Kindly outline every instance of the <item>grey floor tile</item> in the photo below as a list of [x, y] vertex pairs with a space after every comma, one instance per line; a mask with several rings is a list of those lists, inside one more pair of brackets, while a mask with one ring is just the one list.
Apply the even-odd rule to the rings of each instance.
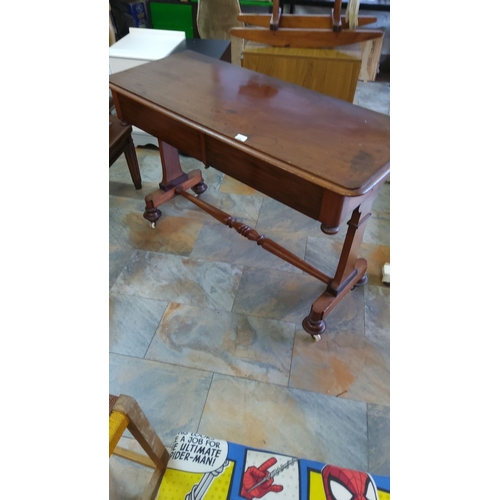
[[191, 432], [198, 427], [212, 379], [212, 374], [208, 372], [151, 361], [122, 355], [110, 354], [110, 365], [109, 390], [110, 394], [118, 395], [123, 394], [134, 398], [139, 405], [165, 446], [169, 446], [179, 431]]
[[[134, 248], [131, 239], [131, 230], [126, 223], [140, 219], [144, 210], [144, 205], [143, 201], [126, 197], [114, 196], [109, 196], [109, 244], [114, 246]], [[143, 221], [147, 224], [147, 221]]]
[[255, 196], [265, 197], [267, 196], [257, 190], [246, 185], [227, 175], [224, 175], [224, 178], [219, 189], [220, 193], [225, 193], [242, 194], [246, 195]]
[[114, 455], [112, 455], [109, 460], [109, 500], [140, 500], [151, 478], [152, 473], [152, 469]]
[[246, 267], [243, 273], [233, 308], [233, 312], [288, 322], [299, 323], [309, 314], [312, 304], [324, 290], [327, 286], [309, 275]]
[[368, 285], [365, 287], [366, 321], [365, 333], [369, 337], [374, 337], [389, 338], [390, 332], [390, 288], [385, 286], [372, 286]]
[[177, 304], [170, 304], [163, 317], [146, 355], [147, 358], [169, 363], [212, 371], [276, 384], [287, 385], [289, 373], [295, 329], [295, 325], [266, 319], [235, 314], [217, 310], [204, 309]]
[[211, 197], [209, 192], [207, 197], [204, 192], [202, 196], [203, 200], [216, 207], [220, 210], [235, 218], [242, 218], [248, 220], [257, 221], [261, 207], [263, 201], [261, 197], [243, 195], [227, 193], [222, 193], [218, 192], [216, 196]]
[[390, 246], [381, 245], [369, 243], [364, 243], [361, 245], [360, 256], [368, 261], [367, 274], [369, 280], [367, 284], [379, 286], [385, 286], [382, 281], [382, 269], [385, 263], [390, 263]]
[[[307, 239], [306, 253], [305, 260], [310, 264], [329, 276], [333, 277], [336, 272], [343, 245], [343, 241], [325, 238], [318, 238], [309, 236]], [[362, 242], [360, 250], [359, 257], [366, 259], [368, 264], [366, 273], [369, 280], [368, 284], [381, 285], [382, 268], [385, 263], [390, 263], [390, 246], [373, 243]]]
[[[125, 213], [131, 213], [135, 212], [142, 213], [144, 212], [144, 202], [141, 198], [122, 196], [117, 196], [109, 195], [109, 207], [110, 211], [119, 210], [123, 211]], [[111, 232], [111, 226], [110, 229]]]
[[198, 432], [206, 435], [276, 452], [335, 464], [345, 467], [363, 470], [367, 469], [367, 437], [366, 404], [284, 387], [215, 374]]
[[388, 246], [390, 245], [390, 223], [389, 219], [372, 216], [367, 223], [364, 235], [363, 241], [367, 243], [373, 243]]
[[264, 198], [256, 229], [259, 232], [273, 231], [275, 233], [285, 233], [305, 236], [322, 234], [320, 230], [320, 222], [314, 220], [270, 198]]
[[109, 195], [118, 197], [134, 199], [142, 202], [143, 209], [145, 204], [144, 199], [147, 193], [154, 191], [158, 186], [154, 183], [150, 183], [142, 182], [142, 188], [138, 190], [134, 186], [131, 180], [120, 181], [118, 180], [109, 180]]
[[385, 406], [368, 404], [368, 472], [379, 475], [390, 476], [390, 406]]
[[[197, 238], [203, 222], [192, 217], [183, 218], [182, 213], [171, 216], [162, 216], [158, 222], [155, 229], [151, 228], [150, 224], [143, 216], [145, 206], [144, 197], [146, 193], [143, 193], [139, 196], [123, 196], [123, 192], [110, 196], [109, 209], [109, 240], [111, 245], [135, 248], [144, 250], [182, 255], [189, 255]], [[130, 190], [130, 185], [114, 183], [119, 187]], [[153, 192], [158, 186], [146, 191]], [[113, 182], [110, 182], [110, 190], [113, 186]]]
[[121, 247], [117, 245], [110, 245], [109, 250], [109, 287], [111, 288], [114, 284], [119, 275], [122, 271], [126, 263], [131, 257], [135, 250], [131, 248], [125, 247]]
[[306, 333], [297, 329], [294, 347], [290, 380], [290, 386], [310, 391], [319, 392], [345, 399], [380, 404], [389, 404], [390, 399], [389, 378], [389, 360], [385, 353], [387, 346], [382, 339], [369, 339], [361, 333], [341, 329], [336, 331], [327, 320], [327, 329], [320, 342], [313, 342]]
[[144, 357], [159, 324], [168, 303], [164, 301], [149, 299], [138, 296], [134, 296], [110, 293], [109, 320], [109, 351], [115, 353], [138, 357]]
[[307, 241], [305, 259], [308, 263], [312, 265], [324, 273], [331, 277], [335, 275], [342, 249], [343, 241], [336, 238], [328, 238], [308, 236]]
[[203, 225], [200, 221], [178, 217], [163, 217], [157, 222], [156, 227], [152, 229], [150, 223], [143, 218], [143, 210], [121, 209], [110, 209], [110, 242], [116, 245], [129, 247], [149, 251], [189, 256], [191, 252]]
[[232, 307], [242, 272], [238, 267], [218, 262], [206, 262], [181, 257], [174, 255], [140, 251], [138, 250], [128, 262], [112, 288], [113, 292], [140, 296], [167, 301], [229, 311]]
[[382, 186], [379, 193], [372, 206], [372, 210], [371, 211], [373, 215], [379, 218], [390, 219], [390, 182], [385, 182]]
[[[141, 177], [143, 184], [153, 183], [157, 186], [161, 179], [161, 163], [158, 149], [137, 147], [136, 150], [136, 155], [138, 160]], [[121, 155], [117, 160], [110, 168], [109, 177], [111, 181], [133, 185], [126, 161], [125, 155]]]
[[[359, 401], [381, 404], [389, 404], [390, 396], [390, 367], [388, 321], [385, 304], [385, 291], [382, 287], [367, 285], [349, 292], [326, 318], [326, 329], [319, 343], [312, 342], [308, 334], [298, 325], [296, 332], [290, 377], [290, 386]], [[370, 336], [369, 329], [373, 332]], [[378, 289], [382, 289], [379, 295]], [[367, 293], [370, 298], [366, 299]]]
[[384, 114], [390, 114], [390, 84], [386, 82], [366, 82], [358, 81], [355, 96], [355, 102], [360, 106]]
[[[152, 476], [153, 470], [148, 467], [123, 458], [116, 455], [112, 455], [109, 460], [109, 500], [140, 500]], [[123, 448], [145, 456], [144, 450], [140, 446], [135, 439], [131, 438], [122, 437], [117, 445]]]

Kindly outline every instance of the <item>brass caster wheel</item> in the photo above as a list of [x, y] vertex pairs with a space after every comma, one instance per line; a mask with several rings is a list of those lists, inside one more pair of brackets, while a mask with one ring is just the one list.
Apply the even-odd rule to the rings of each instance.
[[317, 334], [313, 335], [312, 336], [313, 340], [316, 342], [320, 341], [321, 339], [321, 335]]
[[155, 229], [156, 227], [156, 222], [152, 222], [150, 223], [151, 229]]

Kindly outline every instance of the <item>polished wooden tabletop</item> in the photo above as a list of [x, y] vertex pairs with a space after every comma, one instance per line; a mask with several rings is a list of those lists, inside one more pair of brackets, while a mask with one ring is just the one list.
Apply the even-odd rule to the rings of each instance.
[[[185, 51], [110, 76], [110, 88], [133, 95], [136, 100], [154, 105], [155, 109], [160, 109], [206, 134], [224, 138], [236, 148], [251, 152], [281, 166], [285, 170], [344, 196], [357, 196], [367, 192], [388, 175], [390, 156], [390, 121], [389, 117], [322, 94], [252, 71], [190, 51]], [[236, 138], [239, 134], [248, 138], [243, 142]]]

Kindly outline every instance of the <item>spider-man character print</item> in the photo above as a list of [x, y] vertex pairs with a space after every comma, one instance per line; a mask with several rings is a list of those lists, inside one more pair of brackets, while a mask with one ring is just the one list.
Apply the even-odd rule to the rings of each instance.
[[323, 484], [327, 500], [378, 500], [377, 488], [372, 478], [367, 473], [342, 468], [330, 465], [323, 467], [322, 474]]

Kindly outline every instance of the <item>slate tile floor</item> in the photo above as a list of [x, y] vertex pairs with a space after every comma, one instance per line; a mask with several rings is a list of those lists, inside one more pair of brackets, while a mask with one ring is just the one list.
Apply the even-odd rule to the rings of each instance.
[[[178, 431], [189, 431], [379, 474], [389, 474], [390, 370], [389, 312], [390, 290], [380, 280], [382, 264], [390, 261], [390, 184], [386, 182], [374, 206], [361, 253], [369, 262], [369, 284], [350, 293], [327, 319], [327, 331], [320, 342], [313, 342], [300, 323], [325, 285], [270, 254], [218, 222], [179, 196], [161, 208], [163, 215], [154, 231], [142, 217], [145, 195], [157, 188], [161, 176], [159, 153], [155, 148], [136, 148], [144, 184], [140, 192], [133, 187], [123, 155], [109, 170], [109, 203], [110, 273], [109, 392], [134, 396], [168, 448]], [[211, 168], [203, 171], [208, 188], [202, 198], [265, 234], [328, 274], [334, 273], [345, 230], [332, 238], [321, 233], [319, 224]], [[151, 470], [113, 456], [110, 460], [110, 498], [135, 499], [150, 478]], [[389, 115], [389, 82], [359, 82], [354, 103]], [[185, 170], [200, 168], [200, 164], [192, 158], [180, 158]], [[140, 451], [128, 432], [119, 444]]]

